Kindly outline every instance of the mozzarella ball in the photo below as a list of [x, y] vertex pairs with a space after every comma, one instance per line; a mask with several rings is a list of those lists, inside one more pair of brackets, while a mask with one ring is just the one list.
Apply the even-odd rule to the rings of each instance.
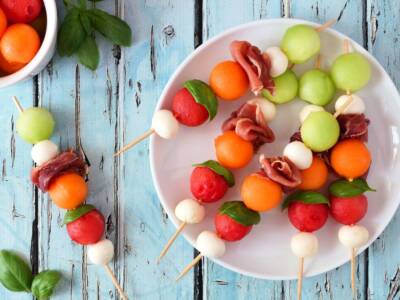
[[291, 249], [292, 251], [297, 257], [302, 258], [314, 256], [318, 251], [318, 240], [316, 236], [314, 234], [306, 232], [300, 232], [292, 237], [291, 242]]
[[114, 255], [114, 248], [113, 244], [110, 240], [106, 239], [104, 239], [94, 244], [91, 244], [87, 246], [87, 256], [90, 262], [94, 264], [103, 265], [105, 265], [109, 263], [112, 259]]
[[343, 95], [339, 97], [336, 101], [335, 106], [335, 111], [339, 111], [343, 114], [361, 114], [365, 112], [365, 106], [364, 101], [360, 97], [355, 94], [351, 94], [353, 95]]
[[276, 77], [283, 74], [287, 69], [288, 65], [288, 59], [284, 52], [278, 47], [269, 47], [265, 52], [268, 56], [270, 59], [271, 63], [270, 74], [272, 77]]
[[48, 161], [54, 158], [58, 155], [59, 152], [58, 147], [56, 144], [49, 140], [44, 140], [37, 143], [32, 147], [31, 154], [32, 159], [36, 164], [38, 166], [42, 165]]
[[225, 252], [226, 248], [225, 247], [225, 242], [217, 236], [214, 232], [208, 231], [202, 231], [198, 236], [196, 242], [196, 247], [200, 253], [201, 253], [205, 256], [213, 258], [217, 258], [222, 256]]
[[304, 122], [309, 115], [310, 113], [315, 112], [324, 111], [324, 108], [321, 106], [311, 104], [303, 107], [299, 114], [299, 117], [301, 124]]
[[178, 204], [175, 209], [175, 214], [177, 218], [181, 221], [189, 224], [193, 224], [200, 223], [203, 219], [205, 215], [205, 209], [198, 201], [191, 199], [185, 199], [178, 203]]
[[254, 104], [258, 105], [262, 112], [267, 123], [271, 121], [275, 118], [276, 114], [276, 107], [273, 103], [269, 101], [264, 98], [260, 97], [257, 97], [253, 99], [248, 101], [249, 104]]
[[344, 225], [346, 226], [342, 226], [338, 232], [338, 238], [341, 243], [345, 246], [349, 248], [358, 248], [366, 244], [369, 238], [369, 234], [368, 230], [364, 227], [359, 225]]
[[165, 139], [169, 139], [174, 137], [177, 134], [179, 127], [178, 121], [176, 119], [173, 115], [171, 111], [167, 110], [159, 110], [154, 114], [152, 122], [152, 127], [159, 136]]
[[283, 151], [283, 155], [287, 157], [290, 161], [294, 163], [298, 169], [303, 170], [308, 168], [311, 166], [313, 158], [313, 154], [311, 150], [305, 146], [305, 144], [299, 141], [295, 141], [290, 143], [285, 147]]

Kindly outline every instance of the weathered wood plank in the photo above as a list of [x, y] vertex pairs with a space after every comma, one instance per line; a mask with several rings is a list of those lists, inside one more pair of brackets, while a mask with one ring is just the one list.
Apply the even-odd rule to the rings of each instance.
[[[119, 190], [119, 204], [124, 207], [119, 221], [125, 233], [125, 246], [126, 252], [124, 269], [126, 273], [125, 282], [129, 289], [130, 294], [139, 299], [193, 299], [193, 276], [188, 276], [177, 285], [174, 281], [178, 273], [193, 257], [193, 249], [183, 238], [179, 238], [158, 266], [155, 261], [163, 246], [175, 230], [162, 209], [154, 189], [150, 173], [148, 155], [148, 141], [145, 141], [119, 158], [121, 167], [118, 174]], [[120, 121], [118, 126], [119, 146], [148, 129], [151, 123], [152, 113], [163, 88], [172, 73], [180, 63], [194, 48], [194, 1], [161, 1], [149, 0], [147, 1], [126, 1], [124, 6], [126, 18], [133, 27], [134, 32], [134, 46], [126, 50], [123, 56], [124, 63], [122, 66], [121, 89], [119, 105]]]
[[[365, 13], [368, 27], [365, 33], [368, 43], [368, 49], [378, 60], [390, 75], [399, 90], [400, 84], [400, 54], [399, 45], [400, 34], [399, 30], [400, 26], [400, 22], [398, 18], [400, 11], [400, 2], [387, 0], [383, 1], [368, 0]], [[392, 221], [384, 232], [372, 246], [369, 250], [368, 271], [368, 278], [369, 282], [368, 291], [368, 297], [371, 299], [400, 299], [400, 249], [399, 238], [400, 216], [398, 212]], [[387, 100], [392, 102], [392, 99]]]

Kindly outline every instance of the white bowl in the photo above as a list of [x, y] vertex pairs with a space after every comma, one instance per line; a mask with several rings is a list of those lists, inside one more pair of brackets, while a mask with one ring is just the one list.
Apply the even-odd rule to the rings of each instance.
[[30, 78], [37, 74], [48, 64], [52, 57], [54, 55], [57, 37], [57, 11], [56, 4], [55, 0], [44, 0], [44, 8], [46, 12], [46, 30], [45, 35], [39, 50], [33, 59], [25, 66], [16, 72], [12, 73], [12, 74], [0, 77], [0, 89], [14, 84]]
[[[399, 146], [400, 142], [400, 97], [391, 79], [376, 59], [355, 42], [351, 41], [353, 48], [363, 54], [372, 66], [372, 77], [367, 86], [357, 93], [366, 101], [366, 115], [371, 120], [368, 146], [372, 154], [373, 161], [368, 178], [369, 184], [379, 190], [375, 193], [368, 193], [369, 209], [367, 214], [360, 223], [370, 230], [370, 239], [360, 252], [372, 243], [385, 228], [395, 213], [400, 200], [400, 186], [397, 181], [400, 176]], [[155, 135], [150, 140], [150, 162], [154, 183], [161, 202], [175, 226], [179, 223], [174, 214], [175, 205], [181, 200], [190, 196], [189, 179], [192, 169], [192, 164], [215, 158], [213, 139], [221, 133], [220, 127], [224, 119], [244, 101], [252, 97], [249, 93], [243, 100], [235, 102], [220, 102], [218, 115], [212, 122], [196, 128], [180, 127], [180, 131], [175, 139], [165, 140]], [[227, 250], [224, 256], [213, 261], [231, 270], [255, 277], [267, 279], [291, 279], [296, 278], [298, 260], [290, 251], [290, 239], [297, 232], [288, 221], [286, 212], [282, 213], [280, 207], [262, 214], [262, 221], [241, 241], [227, 244]], [[229, 46], [230, 42], [237, 39], [247, 40], [264, 50], [269, 46], [278, 45], [287, 27], [300, 23], [305, 23], [314, 26], [318, 24], [296, 19], [273, 19], [249, 23], [232, 29], [208, 41], [191, 54], [181, 65], [171, 77], [160, 98], [156, 110], [163, 108], [170, 108], [173, 96], [186, 80], [196, 78], [206, 81], [214, 65], [221, 60], [230, 59]], [[305, 261], [305, 276], [311, 276], [326, 272], [341, 265], [349, 260], [349, 251], [338, 242], [337, 233], [340, 226], [330, 217], [326, 225], [316, 233], [320, 243], [319, 253], [314, 257]], [[299, 127], [298, 112], [304, 105], [304, 101], [297, 100], [277, 107], [277, 117], [269, 124], [278, 137], [273, 144], [264, 145], [259, 152], [269, 156], [280, 155], [290, 136]], [[323, 67], [329, 66], [333, 60], [342, 50], [342, 41], [348, 37], [331, 29], [321, 33]], [[193, 245], [197, 236], [202, 230], [214, 230], [213, 218], [222, 201], [206, 206], [207, 217], [201, 224], [186, 226], [183, 236]], [[256, 155], [252, 163], [244, 169], [235, 172], [236, 186], [230, 190], [223, 201], [240, 199], [239, 187], [244, 176], [259, 169]], [[300, 74], [313, 65], [313, 60], [307, 64], [295, 67], [296, 73]]]

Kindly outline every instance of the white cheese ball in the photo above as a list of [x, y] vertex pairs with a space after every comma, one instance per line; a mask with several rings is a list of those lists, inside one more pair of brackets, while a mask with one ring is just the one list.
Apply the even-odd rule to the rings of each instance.
[[109, 263], [112, 259], [114, 255], [114, 248], [113, 244], [110, 240], [106, 239], [104, 239], [94, 244], [91, 244], [87, 246], [87, 256], [90, 262], [94, 264], [101, 265], [105, 265]]
[[49, 140], [42, 140], [34, 145], [32, 148], [31, 153], [32, 160], [36, 163], [37, 166], [40, 166], [57, 156], [59, 152], [58, 147], [56, 144]]
[[342, 226], [338, 232], [338, 238], [341, 243], [345, 246], [349, 248], [358, 248], [364, 245], [368, 242], [369, 237], [369, 233], [367, 229], [363, 226], [357, 225], [344, 225], [346, 226]]
[[191, 199], [185, 199], [178, 203], [178, 204], [175, 209], [175, 214], [178, 219], [183, 222], [190, 224], [194, 224], [199, 223], [204, 219], [205, 213], [205, 208], [198, 201]]
[[276, 114], [276, 107], [273, 103], [269, 101], [264, 98], [260, 97], [257, 97], [253, 99], [248, 101], [249, 104], [254, 104], [258, 105], [262, 112], [267, 123], [271, 121], [275, 118]]
[[324, 111], [324, 108], [321, 106], [311, 104], [303, 107], [299, 114], [299, 117], [301, 124], [304, 122], [309, 115], [310, 113], [315, 112]]
[[270, 59], [271, 63], [270, 74], [272, 77], [276, 77], [283, 74], [287, 69], [288, 65], [288, 59], [284, 52], [278, 47], [269, 47], [265, 52], [268, 56]]
[[310, 257], [315, 255], [318, 251], [318, 240], [316, 236], [314, 234], [306, 232], [300, 232], [292, 237], [291, 242], [291, 249], [292, 251], [297, 257], [302, 258]]
[[178, 121], [176, 119], [173, 115], [171, 111], [167, 110], [159, 110], [154, 114], [152, 122], [152, 127], [159, 136], [165, 139], [169, 139], [174, 137], [177, 134], [179, 127]]
[[283, 151], [283, 155], [287, 157], [298, 169], [303, 170], [308, 168], [311, 166], [313, 158], [313, 154], [311, 150], [307, 147], [306, 148], [305, 144], [299, 141], [295, 141], [290, 143], [285, 147]]
[[[353, 95], [343, 95], [338, 98], [335, 103], [335, 111], [339, 111], [343, 114], [361, 114], [365, 112], [365, 106], [364, 101], [360, 97], [355, 94], [351, 94]], [[348, 99], [351, 97], [353, 99]]]
[[225, 242], [217, 236], [214, 232], [208, 231], [202, 231], [198, 236], [196, 242], [196, 247], [200, 253], [207, 257], [216, 258], [220, 257], [224, 254], [226, 249], [225, 246]]

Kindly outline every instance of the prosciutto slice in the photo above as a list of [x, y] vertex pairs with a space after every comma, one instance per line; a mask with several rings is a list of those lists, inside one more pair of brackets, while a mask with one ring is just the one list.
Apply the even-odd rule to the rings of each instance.
[[360, 139], [364, 141], [368, 141], [368, 126], [370, 122], [365, 116], [364, 114], [342, 114], [344, 115], [339, 115], [337, 119], [340, 126], [341, 132], [340, 139]]
[[260, 49], [246, 41], [233, 41], [230, 46], [231, 54], [235, 61], [239, 63], [246, 73], [248, 77], [250, 84], [251, 91], [256, 95], [260, 95], [262, 90], [265, 88], [273, 95], [275, 86], [270, 73], [271, 63], [269, 57], [265, 54], [261, 53]]
[[222, 130], [223, 132], [231, 130], [235, 131], [235, 133], [243, 139], [252, 143], [256, 152], [259, 148], [259, 147], [266, 143], [270, 143], [275, 140], [275, 136], [272, 130], [268, 125], [263, 114], [259, 105], [255, 103], [250, 103], [248, 102], [244, 104], [237, 110], [232, 113], [230, 118], [225, 121], [222, 126]]
[[43, 165], [32, 169], [31, 174], [31, 179], [34, 184], [44, 192], [48, 190], [50, 184], [53, 179], [63, 174], [68, 173], [77, 173], [84, 177], [87, 173], [87, 167], [81, 155], [75, 151], [70, 150], [62, 153], [53, 159], [47, 162]]
[[260, 155], [260, 162], [262, 169], [265, 173], [268, 178], [274, 181], [279, 184], [285, 188], [292, 189], [296, 187], [301, 184], [301, 173], [299, 169], [286, 157], [275, 157], [267, 158], [266, 159], [264, 155]]

